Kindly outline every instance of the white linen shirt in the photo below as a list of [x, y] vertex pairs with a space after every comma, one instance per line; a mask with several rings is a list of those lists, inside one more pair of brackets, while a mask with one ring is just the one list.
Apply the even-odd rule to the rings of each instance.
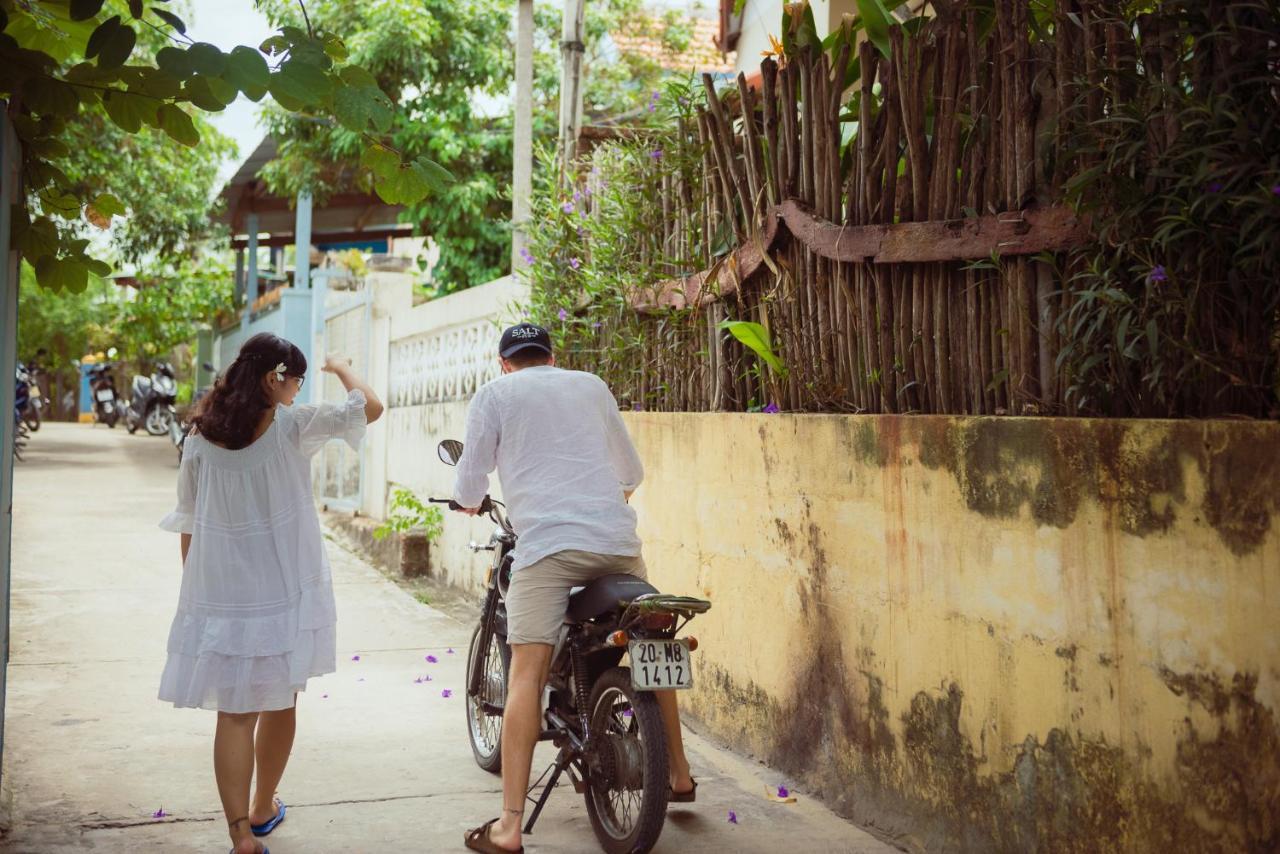
[[618, 411], [616, 401], [605, 382], [591, 373], [564, 370], [551, 366], [533, 366], [504, 375], [484, 385], [473, 398], [468, 411], [464, 451], [458, 469], [454, 500], [466, 508], [478, 507], [489, 488], [489, 473], [497, 469], [510, 521], [519, 538], [513, 560], [513, 571], [566, 549], [632, 557], [641, 554], [635, 512], [626, 502], [623, 492], [634, 490], [643, 480], [643, 467]]

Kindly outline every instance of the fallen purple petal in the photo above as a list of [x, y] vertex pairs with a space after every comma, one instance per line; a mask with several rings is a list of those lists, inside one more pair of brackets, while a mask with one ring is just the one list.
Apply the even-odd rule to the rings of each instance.
[[449, 689], [444, 689], [441, 693], [442, 698], [450, 698], [452, 695], [452, 691]]
[[326, 693], [324, 695], [323, 693], [321, 699], [326, 699], [330, 696]]
[[433, 655], [428, 654], [424, 659], [429, 663], [438, 663], [438, 659]]
[[170, 816], [171, 814], [166, 812], [162, 806], [161, 808], [152, 813], [152, 818], [158, 819]]
[[357, 662], [361, 660], [361, 656], [357, 654], [352, 656], [351, 660]]
[[770, 414], [776, 414], [781, 411], [776, 403], [771, 402], [766, 406], [762, 410], [763, 413]]
[[365, 678], [364, 677], [360, 677], [356, 680], [359, 682], [361, 682], [365, 681]]
[[777, 791], [778, 797], [784, 799], [790, 797], [789, 790], [784, 786], [781, 785], [777, 787]]
[[453, 648], [447, 648], [446, 653], [451, 655], [456, 653], [455, 652]]
[[738, 824], [738, 819], [737, 815], [735, 811], [730, 810], [728, 813], [728, 823]]

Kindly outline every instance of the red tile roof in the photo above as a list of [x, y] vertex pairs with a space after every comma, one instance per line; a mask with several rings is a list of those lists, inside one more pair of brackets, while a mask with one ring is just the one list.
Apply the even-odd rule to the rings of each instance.
[[633, 34], [614, 33], [611, 37], [621, 53], [648, 57], [665, 69], [678, 72], [689, 72], [733, 73], [735, 65], [735, 53], [723, 54], [717, 47], [715, 41], [719, 33], [719, 22], [713, 19], [697, 18], [689, 19], [694, 31], [688, 47], [684, 52], [673, 52], [665, 48], [659, 34], [662, 27], [661, 19], [654, 18], [651, 33]]

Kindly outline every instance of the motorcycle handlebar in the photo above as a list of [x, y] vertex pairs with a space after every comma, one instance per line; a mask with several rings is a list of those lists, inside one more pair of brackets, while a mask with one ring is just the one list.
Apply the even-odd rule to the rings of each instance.
[[[452, 499], [446, 499], [428, 498], [429, 503], [447, 504], [449, 509], [455, 511], [459, 511], [467, 509]], [[493, 508], [493, 503], [487, 494], [482, 501], [478, 511], [479, 514], [487, 514], [491, 512]]]

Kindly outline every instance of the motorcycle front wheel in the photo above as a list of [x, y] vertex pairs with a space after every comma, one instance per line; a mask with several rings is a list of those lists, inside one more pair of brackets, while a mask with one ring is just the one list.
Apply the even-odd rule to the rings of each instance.
[[41, 425], [41, 416], [39, 407], [30, 404], [23, 412], [23, 422], [32, 433], [38, 431]]
[[607, 854], [645, 854], [656, 844], [664, 825], [670, 786], [666, 737], [656, 699], [651, 692], [638, 692], [632, 686], [629, 668], [618, 667], [605, 672], [594, 684], [589, 704], [591, 745], [586, 757], [589, 773], [585, 795], [588, 816], [598, 840]]
[[147, 431], [150, 435], [157, 436], [166, 435], [169, 431], [169, 425], [173, 417], [173, 413], [166, 407], [160, 406], [156, 406], [146, 415], [145, 426]]
[[[482, 623], [475, 628], [469, 647], [466, 672], [470, 674], [477, 655], [481, 655], [479, 689], [475, 695], [468, 694], [465, 705], [469, 739], [476, 763], [484, 770], [496, 774], [501, 772], [501, 741], [503, 721], [502, 713], [506, 700], [506, 687], [510, 661], [510, 650], [505, 637], [491, 631], [485, 634]], [[479, 649], [482, 637], [488, 634], [488, 642], [483, 650]]]

